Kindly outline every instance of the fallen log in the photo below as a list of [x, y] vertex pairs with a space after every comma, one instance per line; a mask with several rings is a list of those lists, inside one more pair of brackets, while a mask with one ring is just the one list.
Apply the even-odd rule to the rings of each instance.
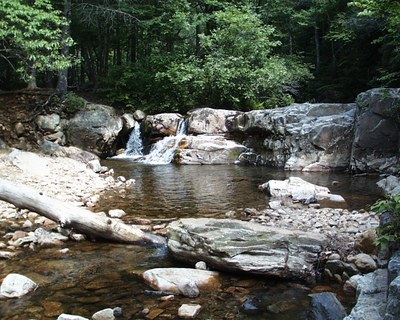
[[45, 195], [41, 192], [25, 185], [19, 184], [2, 179], [0, 179], [0, 200], [8, 202], [21, 209], [27, 209], [44, 216], [56, 222], [63, 228], [73, 229], [88, 236], [96, 238], [101, 238], [119, 242], [130, 243], [148, 243], [157, 246], [165, 246], [166, 242], [163, 237], [143, 232], [139, 227], [132, 225], [128, 225], [119, 220], [100, 215], [92, 212], [84, 208], [80, 208]]

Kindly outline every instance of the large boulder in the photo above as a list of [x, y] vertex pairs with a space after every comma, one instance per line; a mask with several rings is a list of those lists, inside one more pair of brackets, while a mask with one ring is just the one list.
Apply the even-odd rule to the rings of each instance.
[[74, 146], [79, 147], [87, 151], [92, 152], [101, 157], [105, 157], [114, 155], [117, 148], [118, 138], [123, 126], [123, 122], [120, 116], [118, 116], [113, 108], [108, 106], [95, 104], [87, 104], [85, 110], [79, 112], [67, 123], [66, 131], [67, 143]]
[[400, 103], [400, 89], [387, 89], [382, 88], [378, 89], [373, 89], [358, 95], [357, 100], [358, 113], [355, 128], [355, 132], [351, 156], [351, 167], [353, 171], [397, 173], [400, 168], [400, 160], [399, 156], [400, 148], [400, 124], [395, 115], [399, 112], [397, 107]]
[[285, 180], [271, 180], [259, 186], [259, 189], [264, 190], [272, 197], [277, 198], [289, 198], [295, 202], [302, 202], [306, 204], [318, 202], [327, 207], [329, 206], [338, 207], [345, 207], [346, 205], [345, 199], [339, 195], [331, 194], [328, 188], [310, 183], [298, 177], [291, 177]]
[[312, 298], [307, 318], [307, 320], [341, 320], [347, 316], [346, 310], [337, 298], [335, 294], [331, 292], [323, 292], [318, 294], [313, 295]]
[[200, 136], [186, 136], [180, 141], [179, 146], [175, 155], [174, 162], [181, 164], [230, 164], [235, 163], [241, 153], [247, 151], [246, 147], [231, 140], [228, 140], [221, 136], [198, 135]]
[[215, 109], [207, 108], [201, 108], [188, 112], [189, 116], [188, 125], [188, 133], [197, 135], [200, 134], [207, 134], [211, 135], [220, 134], [225, 134], [229, 132], [232, 126], [232, 120], [238, 115], [242, 114], [242, 112], [230, 110]]
[[204, 218], [197, 219], [182, 219], [172, 222], [168, 227], [168, 246], [172, 255], [176, 258], [188, 262], [204, 261], [209, 265], [217, 269], [239, 272], [243, 271], [248, 273], [269, 276], [274, 276], [282, 278], [313, 279], [315, 274], [314, 267], [317, 263], [319, 254], [327, 243], [326, 238], [320, 234], [267, 227], [259, 224], [237, 220], [224, 220]]
[[244, 113], [236, 117], [230, 130], [244, 134], [247, 138], [244, 144], [252, 149], [261, 156], [257, 158], [258, 164], [283, 167], [287, 170], [318, 171], [326, 171], [347, 168], [350, 161], [351, 146], [356, 106], [355, 104], [295, 104], [287, 107], [268, 110], [256, 110]]
[[150, 115], [146, 116], [145, 120], [145, 124], [144, 128], [146, 135], [153, 136], [165, 136], [176, 135], [178, 128], [179, 124], [183, 119], [182, 115], [175, 113], [160, 113], [162, 114]]

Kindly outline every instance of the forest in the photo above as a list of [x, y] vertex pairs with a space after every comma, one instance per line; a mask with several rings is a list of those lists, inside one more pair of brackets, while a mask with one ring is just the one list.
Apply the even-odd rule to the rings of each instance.
[[358, 93], [373, 87], [395, 87], [400, 85], [400, 2], [387, 0], [247, 0], [241, 1], [205, 0], [2, 0], [0, 4], [0, 90], [15, 90], [23, 88], [54, 88], [61, 99], [73, 98], [72, 92], [90, 92], [100, 96], [109, 104], [125, 110], [141, 109], [147, 112], [184, 112], [197, 107], [209, 107], [244, 110], [271, 108], [287, 105], [293, 102], [353, 102]]

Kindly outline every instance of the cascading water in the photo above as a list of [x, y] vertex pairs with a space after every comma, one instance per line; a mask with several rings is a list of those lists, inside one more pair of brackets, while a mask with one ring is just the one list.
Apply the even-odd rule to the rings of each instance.
[[[125, 153], [122, 157], [132, 159], [136, 161], [148, 164], [167, 164], [172, 162], [176, 150], [179, 145], [179, 143], [187, 134], [187, 120], [181, 119], [178, 124], [176, 134], [175, 136], [169, 136], [157, 142], [152, 146], [150, 151], [148, 155], [143, 155], [143, 145], [141, 137], [140, 125], [136, 124], [130, 135], [127, 145]], [[121, 158], [121, 155], [116, 157]]]
[[175, 154], [176, 150], [179, 145], [180, 141], [187, 135], [187, 122], [185, 119], [181, 119], [178, 124], [177, 131], [175, 136], [169, 136], [155, 143], [152, 147], [149, 154], [144, 157], [141, 162], [149, 164], [166, 164], [171, 163]]
[[131, 133], [128, 141], [125, 153], [126, 156], [136, 157], [141, 156], [139, 157], [143, 156], [143, 145], [141, 135], [140, 124], [136, 123], [134, 128]]

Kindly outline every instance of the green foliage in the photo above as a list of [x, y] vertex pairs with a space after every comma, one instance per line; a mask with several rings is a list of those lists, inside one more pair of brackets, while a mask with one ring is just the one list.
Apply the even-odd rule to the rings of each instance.
[[[38, 71], [53, 70], [61, 70], [71, 65], [71, 60], [67, 57], [60, 55], [61, 45], [61, 29], [67, 22], [61, 17], [61, 12], [54, 10], [49, 0], [36, 0], [30, 5], [28, 1], [10, 0], [2, 0], [0, 3], [0, 44], [1, 42], [0, 56], [12, 65], [15, 70], [26, 80], [30, 75], [30, 69], [34, 69]], [[72, 39], [67, 39], [68, 43], [72, 45]], [[16, 61], [16, 66], [12, 63]]]
[[391, 196], [384, 200], [380, 200], [371, 206], [371, 210], [380, 214], [389, 213], [390, 217], [389, 221], [377, 228], [378, 238], [377, 240], [379, 244], [385, 247], [391, 244], [399, 244], [400, 240], [400, 194], [395, 196]]
[[64, 111], [68, 113], [73, 114], [81, 110], [83, 110], [86, 105], [86, 101], [82, 98], [78, 96], [74, 93], [72, 92], [68, 92], [63, 98], [63, 99], [62, 103], [64, 107]]

